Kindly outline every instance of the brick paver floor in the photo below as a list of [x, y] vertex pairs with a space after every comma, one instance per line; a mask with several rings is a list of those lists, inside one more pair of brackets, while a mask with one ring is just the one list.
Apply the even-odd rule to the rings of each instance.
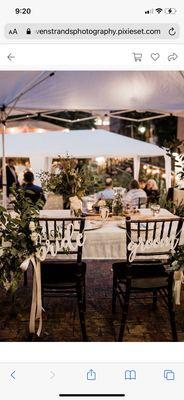
[[[120, 309], [117, 310], [117, 314], [115, 320], [112, 319], [111, 308], [112, 280], [111, 263], [106, 261], [89, 261], [87, 268], [87, 302], [86, 323], [88, 336], [90, 341], [116, 341], [120, 319]], [[158, 309], [153, 312], [151, 303], [143, 302], [133, 302], [130, 307], [124, 340], [127, 341], [167, 341], [171, 340], [170, 326], [167, 311], [161, 303], [158, 304]], [[41, 336], [38, 340], [43, 341], [81, 341], [80, 327], [77, 308], [75, 299], [67, 300], [69, 299], [49, 299], [45, 301], [45, 311], [43, 319], [43, 330]], [[21, 286], [16, 295], [14, 303], [12, 303], [12, 299], [4, 291], [0, 290], [0, 341], [29, 341], [28, 330], [29, 314], [31, 302], [31, 278], [29, 275], [29, 283], [28, 287]], [[182, 292], [182, 297], [181, 306], [177, 306], [176, 311], [177, 330], [180, 341], [184, 341], [184, 295]]]

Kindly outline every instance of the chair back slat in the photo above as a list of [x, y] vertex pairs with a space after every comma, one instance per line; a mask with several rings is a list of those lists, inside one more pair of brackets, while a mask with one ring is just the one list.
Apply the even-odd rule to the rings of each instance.
[[146, 222], [145, 236], [145, 240], [147, 241], [148, 239], [148, 235], [149, 229], [148, 222]]
[[153, 231], [153, 239], [154, 241], [156, 237], [157, 227], [157, 221], [154, 222]]
[[46, 219], [45, 223], [46, 221], [46, 232], [47, 238], [49, 236], [49, 232], [48, 221]]
[[57, 224], [55, 219], [54, 224], [54, 239], [56, 239], [57, 235]]
[[169, 224], [168, 233], [168, 238], [170, 236], [172, 228], [172, 225], [173, 221], [171, 220]]
[[65, 230], [65, 221], [63, 219], [62, 228], [62, 238], [64, 238]]
[[[140, 259], [142, 256], [145, 260], [152, 259], [157, 259], [157, 256], [169, 259], [168, 258], [172, 253], [173, 249], [176, 250], [180, 243], [180, 239], [183, 226], [183, 218], [178, 217], [159, 219], [158, 218], [145, 220], [146, 219], [138, 220], [134, 220], [127, 216], [126, 221], [126, 252], [128, 264]], [[132, 254], [133, 248], [136, 249], [134, 258], [132, 258]]]
[[[140, 223], [138, 221], [138, 235], [140, 235]], [[130, 226], [130, 228], [131, 228], [131, 227]]]
[[163, 237], [165, 225], [165, 221], [162, 221], [161, 225], [160, 236], [160, 241]]

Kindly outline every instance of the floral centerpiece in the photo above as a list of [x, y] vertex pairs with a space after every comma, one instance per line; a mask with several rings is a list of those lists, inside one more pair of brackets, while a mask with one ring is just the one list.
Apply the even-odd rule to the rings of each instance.
[[112, 213], [112, 209], [113, 201], [112, 199], [104, 199], [103, 198], [99, 199], [93, 206], [93, 209], [98, 213], [100, 210], [100, 208], [105, 207], [107, 207], [108, 208], [110, 213]]
[[28, 258], [36, 253], [38, 247], [37, 240], [37, 236], [41, 229], [39, 226], [38, 221], [39, 210], [43, 204], [40, 200], [35, 204], [27, 197], [25, 197], [25, 192], [22, 188], [15, 191], [17, 192], [11, 191], [14, 197], [11, 203], [13, 210], [14, 211], [8, 212], [2, 207], [0, 207], [0, 284], [7, 290], [14, 292], [18, 287], [22, 274], [21, 264]]
[[120, 215], [121, 216], [123, 212], [124, 205], [123, 204], [122, 195], [119, 193], [117, 193], [113, 201], [112, 210], [114, 215], [118, 215], [118, 216]]
[[67, 158], [59, 157], [55, 171], [52, 170], [51, 172], [42, 171], [39, 175], [41, 182], [43, 190], [48, 193], [52, 192], [57, 195], [62, 195], [64, 200], [64, 208], [69, 208], [70, 204], [70, 200], [69, 199], [76, 196], [80, 199], [84, 196], [88, 187], [91, 183], [92, 177], [88, 170], [85, 167], [79, 168], [76, 160], [71, 158], [69, 156], [65, 157]]
[[109, 210], [109, 212], [114, 214], [115, 215], [122, 215], [123, 211], [123, 202], [121, 194], [118, 193], [114, 198], [115, 199], [103, 199], [103, 198], [97, 201], [93, 206], [96, 212], [99, 212], [100, 208], [103, 207], [107, 207]]

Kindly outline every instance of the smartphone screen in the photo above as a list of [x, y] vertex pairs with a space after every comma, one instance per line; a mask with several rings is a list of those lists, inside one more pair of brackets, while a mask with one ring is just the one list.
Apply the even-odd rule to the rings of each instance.
[[18, 2], [9, 0], [1, 5], [0, 28], [0, 366], [1, 398], [8, 400], [52, 400], [62, 398], [77, 399], [124, 398], [129, 400], [182, 399], [184, 320], [183, 268], [184, 264], [184, 75], [184, 8], [180, 0], [169, 4], [164, 0], [157, 2], [88, 1], [48, 2], [31, 0]]

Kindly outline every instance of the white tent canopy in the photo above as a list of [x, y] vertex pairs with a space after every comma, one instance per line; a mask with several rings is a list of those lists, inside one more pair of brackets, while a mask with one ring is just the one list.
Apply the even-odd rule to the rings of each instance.
[[24, 114], [30, 114], [34, 115], [40, 112], [48, 115], [54, 111], [69, 110], [85, 110], [102, 112], [107, 111], [124, 110], [153, 111], [157, 110], [161, 113], [170, 113], [184, 116], [184, 73], [180, 71], [57, 71], [53, 73], [46, 71], [42, 72], [34, 71], [0, 71], [0, 121], [3, 125], [2, 144], [3, 152], [3, 204], [6, 204], [6, 172], [5, 159], [6, 149], [4, 141], [5, 133], [5, 124], [9, 116]]
[[[4, 106], [8, 112], [14, 104], [14, 106], [10, 114], [17, 114], [27, 112], [32, 112], [56, 110], [119, 110], [125, 109], [148, 110], [157, 110], [177, 114], [184, 113], [184, 74], [179, 71], [56, 71], [55, 74], [49, 77], [50, 72], [26, 71], [0, 71], [0, 107]], [[34, 85], [36, 86], [22, 96], [20, 95]], [[38, 84], [41, 79], [42, 83]], [[18, 98], [17, 102], [14, 101]]]
[[[0, 71], [0, 107], [4, 106], [8, 110], [15, 105], [10, 114], [30, 112], [57, 110], [120, 110], [125, 109], [148, 110], [157, 110], [176, 114], [184, 112], [184, 76], [182, 72], [178, 71], [56, 71], [55, 74], [49, 77], [50, 72], [26, 71]], [[22, 96], [19, 95], [35, 85], [36, 86]], [[17, 97], [18, 101], [14, 104]], [[37, 83], [42, 80], [38, 86]]]
[[[166, 166], [166, 186], [169, 187], [170, 183], [170, 177], [171, 173], [170, 166], [170, 158], [167, 156], [165, 151], [156, 145], [134, 139], [111, 132], [97, 129], [98, 130], [74, 130], [67, 132], [55, 132], [10, 134], [6, 135], [6, 153], [7, 157], [29, 157], [34, 171], [38, 172], [42, 169], [48, 167], [48, 160], [58, 156], [58, 155], [65, 156], [68, 154], [72, 157], [81, 158], [93, 158], [101, 156], [111, 158], [118, 157], [134, 159], [134, 177], [138, 180], [140, 164], [140, 158], [149, 157], [157, 157], [162, 156], [165, 158]], [[2, 154], [0, 150], [0, 157]]]

